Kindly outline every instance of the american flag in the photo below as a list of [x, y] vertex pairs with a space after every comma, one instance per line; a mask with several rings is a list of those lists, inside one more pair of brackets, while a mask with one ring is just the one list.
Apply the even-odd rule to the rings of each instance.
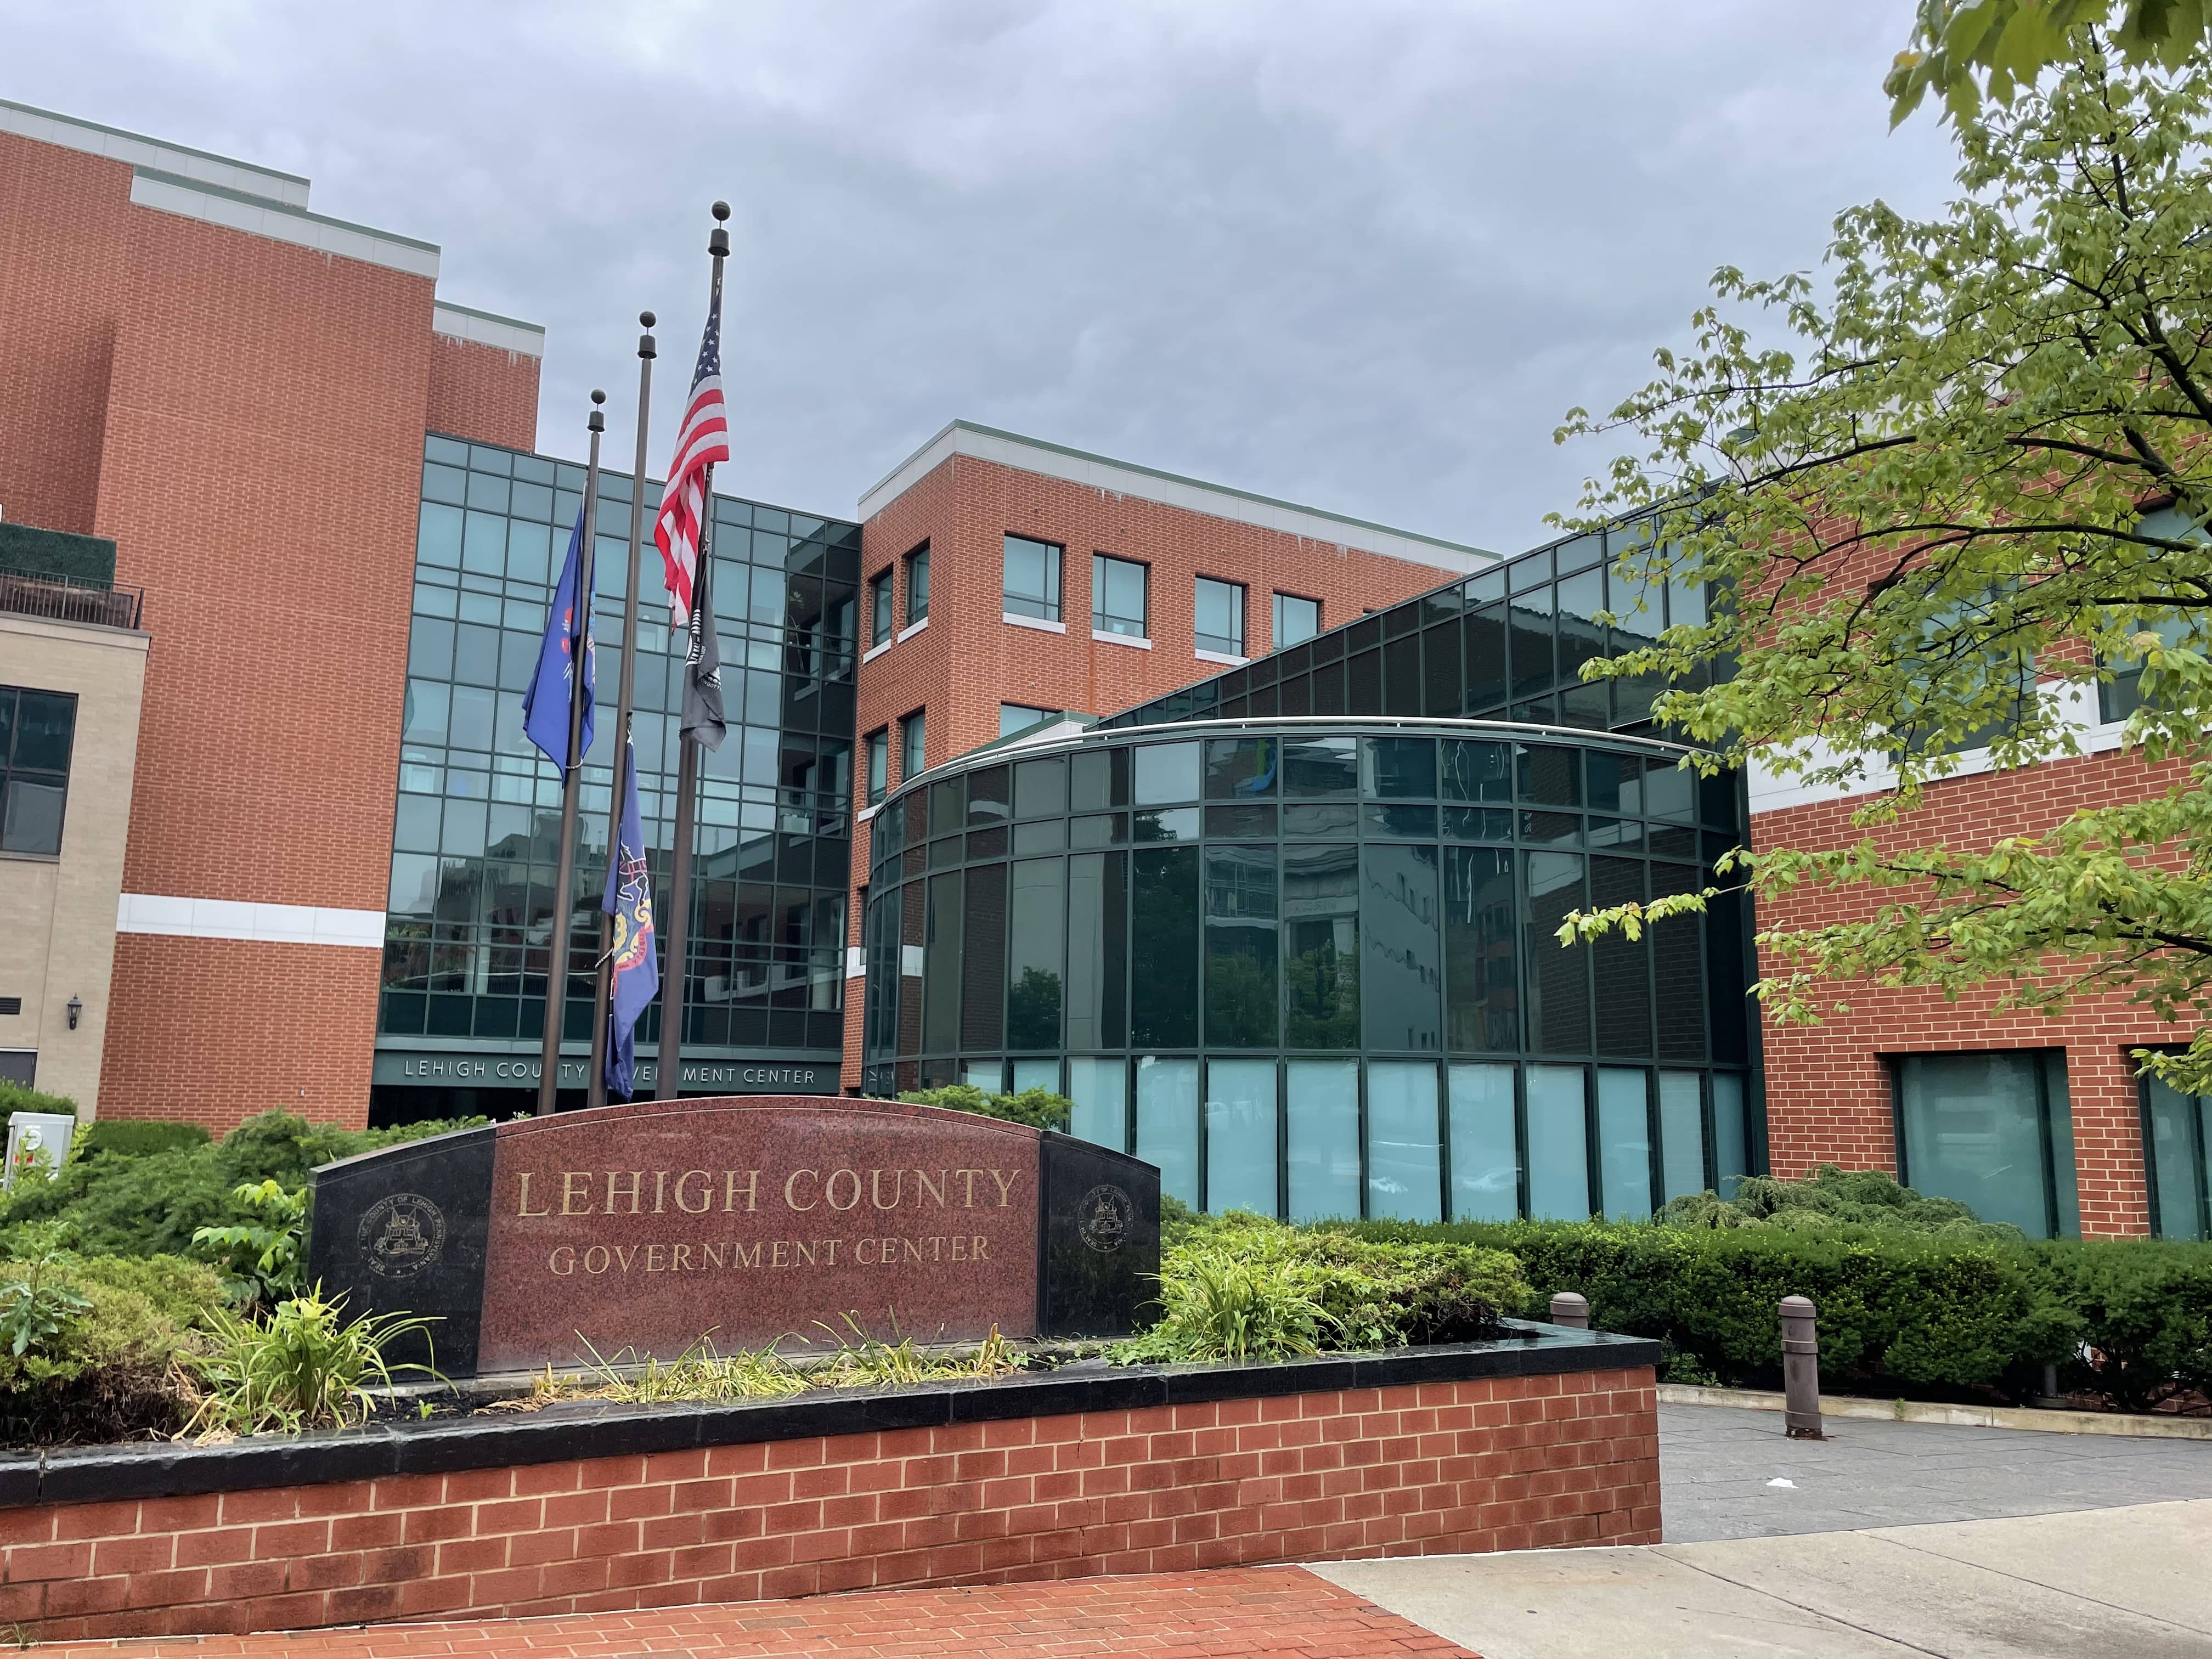
[[720, 286], [706, 324], [695, 374], [671, 465], [664, 500], [654, 526], [654, 541], [664, 560], [665, 582], [670, 596], [673, 627], [682, 630], [688, 623], [706, 501], [708, 468], [730, 458], [720, 362]]

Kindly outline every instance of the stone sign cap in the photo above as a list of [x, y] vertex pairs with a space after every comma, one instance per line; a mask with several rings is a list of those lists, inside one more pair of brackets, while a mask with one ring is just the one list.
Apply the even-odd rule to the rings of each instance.
[[874, 1339], [921, 1341], [1127, 1334], [1157, 1291], [1159, 1173], [1150, 1164], [1066, 1136], [934, 1107], [850, 1098], [740, 1097], [638, 1103], [466, 1130], [327, 1165], [317, 1170], [309, 1271], [359, 1310], [435, 1315], [435, 1363], [450, 1376], [681, 1352], [703, 1338], [720, 1350]]

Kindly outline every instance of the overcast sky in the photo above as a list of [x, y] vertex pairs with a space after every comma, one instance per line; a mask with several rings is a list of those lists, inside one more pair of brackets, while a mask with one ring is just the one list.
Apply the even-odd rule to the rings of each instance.
[[1893, 136], [1878, 82], [1906, 32], [1911, 0], [928, 0], [523, 5], [0, 0], [0, 95], [311, 176], [315, 210], [441, 244], [441, 296], [548, 326], [539, 447], [580, 459], [586, 389], [611, 390], [610, 455], [630, 453], [636, 310], [659, 311], [663, 353], [652, 468], [660, 471], [704, 311], [709, 201], [735, 204], [725, 349], [736, 457], [718, 487], [836, 515], [953, 416], [1507, 552], [1533, 543], [1610, 452], [1551, 441], [1570, 405], [1607, 406], [1647, 376], [1652, 348], [1676, 339], [1718, 264], [1766, 273], [1814, 266], [1838, 208], [1879, 195], [1911, 211], [1941, 201], [1953, 167], [1942, 131], [1924, 114]]

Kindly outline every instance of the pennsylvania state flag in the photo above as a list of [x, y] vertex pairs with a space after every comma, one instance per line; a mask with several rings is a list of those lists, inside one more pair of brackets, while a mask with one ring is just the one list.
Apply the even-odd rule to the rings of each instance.
[[524, 724], [526, 735], [564, 774], [568, 764], [571, 675], [580, 653], [582, 663], [582, 719], [578, 754], [588, 753], [594, 734], [594, 672], [589, 623], [592, 597], [587, 590], [580, 594], [583, 519], [580, 508], [550, 608], [536, 670], [524, 696]]
[[605, 1080], [609, 1094], [628, 1099], [633, 1095], [635, 1073], [635, 1025], [659, 988], [651, 878], [642, 830], [633, 746], [624, 744], [623, 799], [618, 842], [611, 854], [602, 908], [612, 920], [610, 953], [611, 982]]

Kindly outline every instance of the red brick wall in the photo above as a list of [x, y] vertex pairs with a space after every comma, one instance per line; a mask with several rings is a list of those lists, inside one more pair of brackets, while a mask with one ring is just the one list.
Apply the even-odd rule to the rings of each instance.
[[[2064, 1048], [2084, 1233], [2142, 1234], [2149, 1225], [2138, 1097], [2130, 1048], [2183, 1042], [2191, 1034], [2116, 994], [2081, 1000], [2061, 1018], [1996, 1009], [1997, 991], [1979, 990], [1953, 1003], [1935, 989], [1836, 983], [1823, 992], [1850, 1005], [1814, 1028], [1764, 1024], [1769, 1142], [1775, 1174], [1795, 1177], [1822, 1162], [1896, 1170], [1897, 1156], [1886, 1056], [1943, 1051]], [[1924, 809], [1875, 833], [1881, 846], [1943, 845], [1960, 850], [1984, 849], [2002, 836], [2036, 833], [2076, 810], [2142, 799], [2166, 785], [2173, 770], [2151, 771], [2136, 757], [2106, 753], [1938, 783], [1928, 789]], [[1851, 843], [1863, 833], [1849, 821], [1858, 799], [1810, 804], [1753, 816], [1754, 846], [1824, 848]], [[1759, 926], [1809, 926], [1854, 921], [1901, 894], [1820, 889], [1763, 908]], [[1763, 952], [1761, 972], [1779, 972], [1780, 959]]]
[[431, 337], [426, 425], [428, 430], [522, 450], [534, 449], [541, 365], [538, 358], [441, 334]]
[[[0, 456], [0, 501], [9, 518], [116, 539], [118, 581], [144, 587], [150, 651], [125, 872], [127, 892], [382, 911], [386, 900], [422, 434], [428, 426], [527, 447], [533, 435], [538, 362], [432, 335], [432, 280], [131, 204], [130, 165], [0, 134], [0, 396], [12, 419]], [[374, 951], [151, 939], [122, 940], [104, 1067], [103, 1112], [198, 1118], [219, 1129], [270, 1104], [313, 1103], [323, 1115], [363, 1121], [374, 1011]]]
[[877, 1586], [969, 1583], [1194, 1569], [1261, 1562], [1658, 1541], [1660, 1523], [1655, 1389], [1649, 1368], [1100, 1413], [208, 1496], [0, 1510], [0, 1617], [41, 1640], [286, 1628], [410, 1619], [574, 1613], [804, 1595]]
[[[867, 631], [866, 580], [888, 567], [898, 568], [896, 618], [905, 626], [903, 555], [927, 538], [932, 544], [928, 627], [858, 670], [856, 740], [884, 725], [891, 729], [891, 786], [898, 784], [896, 720], [916, 708], [926, 708], [927, 761], [932, 765], [998, 738], [1000, 702], [1108, 714], [1225, 671], [1194, 656], [1194, 579], [1201, 574], [1246, 586], [1246, 650], [1255, 657], [1272, 650], [1272, 594], [1279, 590], [1322, 600], [1324, 629], [1441, 585], [1449, 571], [1103, 490], [957, 454], [932, 471], [866, 524], [863, 533], [862, 635]], [[1062, 635], [1003, 622], [1003, 536], [1011, 532], [1062, 545]], [[1091, 638], [1091, 556], [1096, 551], [1149, 563], [1149, 651]], [[843, 1083], [858, 1086], [861, 1056], [860, 982], [848, 984]], [[867, 826], [856, 828], [848, 944], [860, 942], [857, 890], [868, 871]], [[856, 748], [857, 797], [865, 799], [865, 755]]]
[[316, 1122], [359, 1127], [366, 1121], [381, 952], [369, 948], [198, 939], [162, 934], [121, 933], [117, 938], [111, 999], [115, 1009], [102, 1056], [100, 1102], [101, 1116], [198, 1122], [218, 1136], [259, 1112], [283, 1108]]
[[0, 408], [8, 410], [8, 436], [0, 445], [0, 505], [9, 520], [85, 534], [93, 533], [100, 476], [100, 435], [104, 418], [117, 295], [131, 275], [119, 247], [127, 218], [131, 170], [126, 165], [0, 133]]

